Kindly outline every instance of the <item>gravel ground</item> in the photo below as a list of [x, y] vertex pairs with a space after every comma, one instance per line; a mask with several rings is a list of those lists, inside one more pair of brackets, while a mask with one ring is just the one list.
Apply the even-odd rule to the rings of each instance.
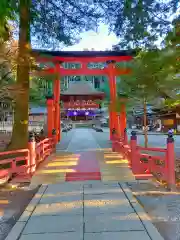
[[162, 236], [165, 240], [180, 240], [180, 191], [174, 192], [169, 192], [162, 187], [157, 188], [154, 184], [150, 183], [129, 183], [130, 188], [132, 189], [133, 193], [137, 199], [144, 208], [147, 213], [151, 218], [153, 223], [156, 227]]
[[8, 184], [0, 188], [0, 240], [4, 240], [12, 228], [23, 212], [26, 207], [29, 203], [35, 194], [38, 190], [39, 187], [34, 189], [28, 189], [28, 185], [14, 186]]

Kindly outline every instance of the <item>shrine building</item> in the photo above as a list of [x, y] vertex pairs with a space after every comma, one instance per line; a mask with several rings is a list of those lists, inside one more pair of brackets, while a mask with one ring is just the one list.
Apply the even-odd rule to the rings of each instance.
[[92, 120], [95, 118], [101, 107], [101, 106], [98, 102], [101, 100], [103, 100], [105, 96], [104, 92], [99, 91], [93, 87], [92, 83], [88, 82], [81, 81], [79, 82], [70, 82], [69, 87], [66, 91], [62, 92], [60, 98], [63, 103], [63, 109], [64, 117], [73, 121], [88, 120]]

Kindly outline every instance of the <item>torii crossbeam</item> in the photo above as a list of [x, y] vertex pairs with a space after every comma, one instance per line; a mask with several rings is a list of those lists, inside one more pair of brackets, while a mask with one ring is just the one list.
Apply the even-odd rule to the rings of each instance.
[[[122, 114], [118, 115], [115, 108], [117, 92], [116, 89], [116, 77], [122, 75], [131, 73], [131, 68], [116, 68], [115, 63], [118, 62], [127, 62], [131, 61], [136, 53], [135, 51], [72, 51], [54, 51], [36, 50], [32, 50], [32, 56], [35, 57], [38, 62], [49, 63], [49, 62], [53, 63], [54, 67], [48, 67], [42, 71], [40, 71], [40, 75], [47, 74], [54, 74], [58, 76], [54, 83], [54, 91], [53, 98], [48, 98], [47, 102], [48, 108], [48, 136], [51, 136], [52, 132], [52, 129], [56, 128], [57, 136], [57, 141], [61, 140], [60, 139], [60, 107], [59, 103], [60, 95], [60, 77], [62, 76], [73, 75], [77, 76], [82, 75], [107, 75], [109, 79], [110, 93], [111, 99], [109, 116], [110, 124], [110, 138], [112, 141], [113, 135], [113, 129], [115, 129], [118, 136], [124, 136], [124, 130], [126, 127], [126, 116], [124, 113], [125, 106], [122, 107]], [[77, 69], [67, 69], [63, 68], [62, 64], [63, 62], [80, 63], [81, 68]], [[105, 67], [102, 69], [94, 69], [88, 68], [88, 63], [104, 63]], [[53, 108], [55, 110], [53, 113]]]

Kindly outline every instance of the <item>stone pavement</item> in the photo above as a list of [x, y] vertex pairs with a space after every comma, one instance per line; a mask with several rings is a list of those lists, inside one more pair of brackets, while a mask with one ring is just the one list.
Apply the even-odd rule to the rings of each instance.
[[25, 210], [20, 218], [9, 234], [6, 240], [68, 240], [110, 240], [108, 239], [117, 240], [123, 239], [132, 240], [162, 240], [162, 238], [143, 209], [133, 196], [126, 183], [135, 181], [134, 177], [128, 167], [127, 160], [117, 153], [113, 153], [110, 149], [102, 149], [90, 131], [86, 129], [79, 129], [74, 131], [72, 138], [69, 142], [65, 151], [58, 144], [56, 154], [53, 155], [43, 163], [33, 177], [31, 186], [41, 185], [39, 190]]
[[89, 181], [87, 182], [69, 182], [58, 184], [43, 185], [39, 190], [26, 209], [6, 239], [7, 240], [76, 240], [110, 240], [108, 239], [117, 240], [123, 239], [134, 240], [161, 240], [163, 239], [155, 228], [146, 214], [139, 204], [132, 195], [130, 190], [125, 183], [93, 181]]
[[[82, 173], [86, 173], [90, 177], [90, 174], [99, 174], [100, 173], [102, 181], [134, 181], [134, 177], [131, 171], [128, 167], [128, 161], [122, 157], [119, 153], [113, 153], [111, 148], [101, 148], [99, 143], [101, 143], [94, 138], [93, 131], [85, 129], [79, 129], [77, 130], [73, 130], [73, 134], [71, 133], [72, 138], [66, 146], [66, 151], [62, 151], [62, 146], [65, 142], [65, 140], [57, 145], [57, 149], [56, 154], [53, 155], [41, 164], [41, 166], [36, 172], [31, 181], [31, 185], [36, 186], [42, 184], [51, 184], [63, 182], [67, 180], [68, 175], [71, 175], [76, 172]], [[96, 179], [89, 178], [88, 180], [94, 180]], [[79, 180], [83, 180], [80, 177]]]
[[[120, 181], [118, 182], [134, 181], [135, 179], [131, 171], [128, 167], [128, 162], [125, 158], [124, 160], [121, 155], [117, 153], [114, 153], [109, 149], [105, 150], [88, 151], [75, 153], [66, 152], [60, 153], [57, 152], [55, 155], [53, 155], [44, 162], [42, 164], [33, 177], [31, 183], [32, 188], [42, 184], [52, 184], [65, 182], [69, 174], [79, 171], [80, 174], [86, 172], [88, 175], [87, 170], [91, 174], [93, 170], [96, 171], [93, 173], [100, 173], [101, 181]], [[97, 164], [92, 163], [91, 159], [96, 160]], [[98, 165], [98, 169], [94, 169], [95, 167], [94, 165]], [[87, 180], [95, 180], [90, 178]]]

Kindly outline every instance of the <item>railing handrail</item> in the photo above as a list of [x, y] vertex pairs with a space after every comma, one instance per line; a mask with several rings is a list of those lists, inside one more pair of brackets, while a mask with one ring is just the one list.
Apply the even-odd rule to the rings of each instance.
[[147, 151], [160, 152], [164, 152], [164, 153], [168, 150], [165, 148], [158, 148], [146, 147], [148, 148], [140, 146], [138, 144], [137, 148], [138, 150]]
[[162, 156], [152, 155], [145, 153], [140, 153], [140, 156], [145, 156], [151, 159], [155, 158], [160, 159], [161, 159], [165, 160], [166, 158], [166, 156]]
[[[0, 160], [0, 166], [3, 167], [0, 171], [4, 171], [5, 170], [8, 177], [7, 181], [11, 175], [15, 173], [16, 175], [25, 176], [23, 175], [31, 176], [35, 172], [36, 168], [39, 164], [41, 162], [48, 156], [51, 154], [55, 146], [55, 138], [53, 137], [51, 138], [46, 138], [37, 143], [35, 141], [29, 142], [29, 145], [27, 149], [21, 149], [9, 151], [0, 152], [0, 157], [4, 156], [4, 159]], [[14, 153], [16, 155], [13, 157]], [[20, 163], [21, 161], [21, 164], [17, 164]]]
[[[132, 133], [129, 152], [128, 153], [128, 149], [125, 144], [128, 142], [122, 141], [121, 141], [115, 137], [113, 140], [112, 145], [113, 151], [116, 151], [121, 153], [125, 156], [126, 156], [128, 160], [128, 164], [132, 171], [136, 179], [148, 179], [154, 176], [158, 175], [158, 177], [161, 181], [165, 181], [170, 188], [171, 190], [176, 183], [175, 174], [175, 160], [174, 141], [173, 136], [169, 136], [168, 135], [166, 148], [160, 147], [162, 148], [152, 147], [144, 147], [137, 145], [137, 137], [135, 133]], [[157, 156], [158, 153], [166, 153], [161, 155]], [[146, 153], [147, 152], [154, 152], [152, 153]], [[145, 153], [144, 153], [141, 151], [145, 151]]]
[[8, 163], [11, 163], [14, 159], [16, 161], [20, 161], [24, 159], [27, 160], [28, 160], [29, 156], [29, 154], [26, 156], [21, 156], [11, 157], [6, 159], [0, 160], [0, 165]]
[[12, 150], [8, 151], [0, 152], [0, 156], [13, 154], [27, 152], [29, 152], [29, 149], [19, 149], [17, 150]]

